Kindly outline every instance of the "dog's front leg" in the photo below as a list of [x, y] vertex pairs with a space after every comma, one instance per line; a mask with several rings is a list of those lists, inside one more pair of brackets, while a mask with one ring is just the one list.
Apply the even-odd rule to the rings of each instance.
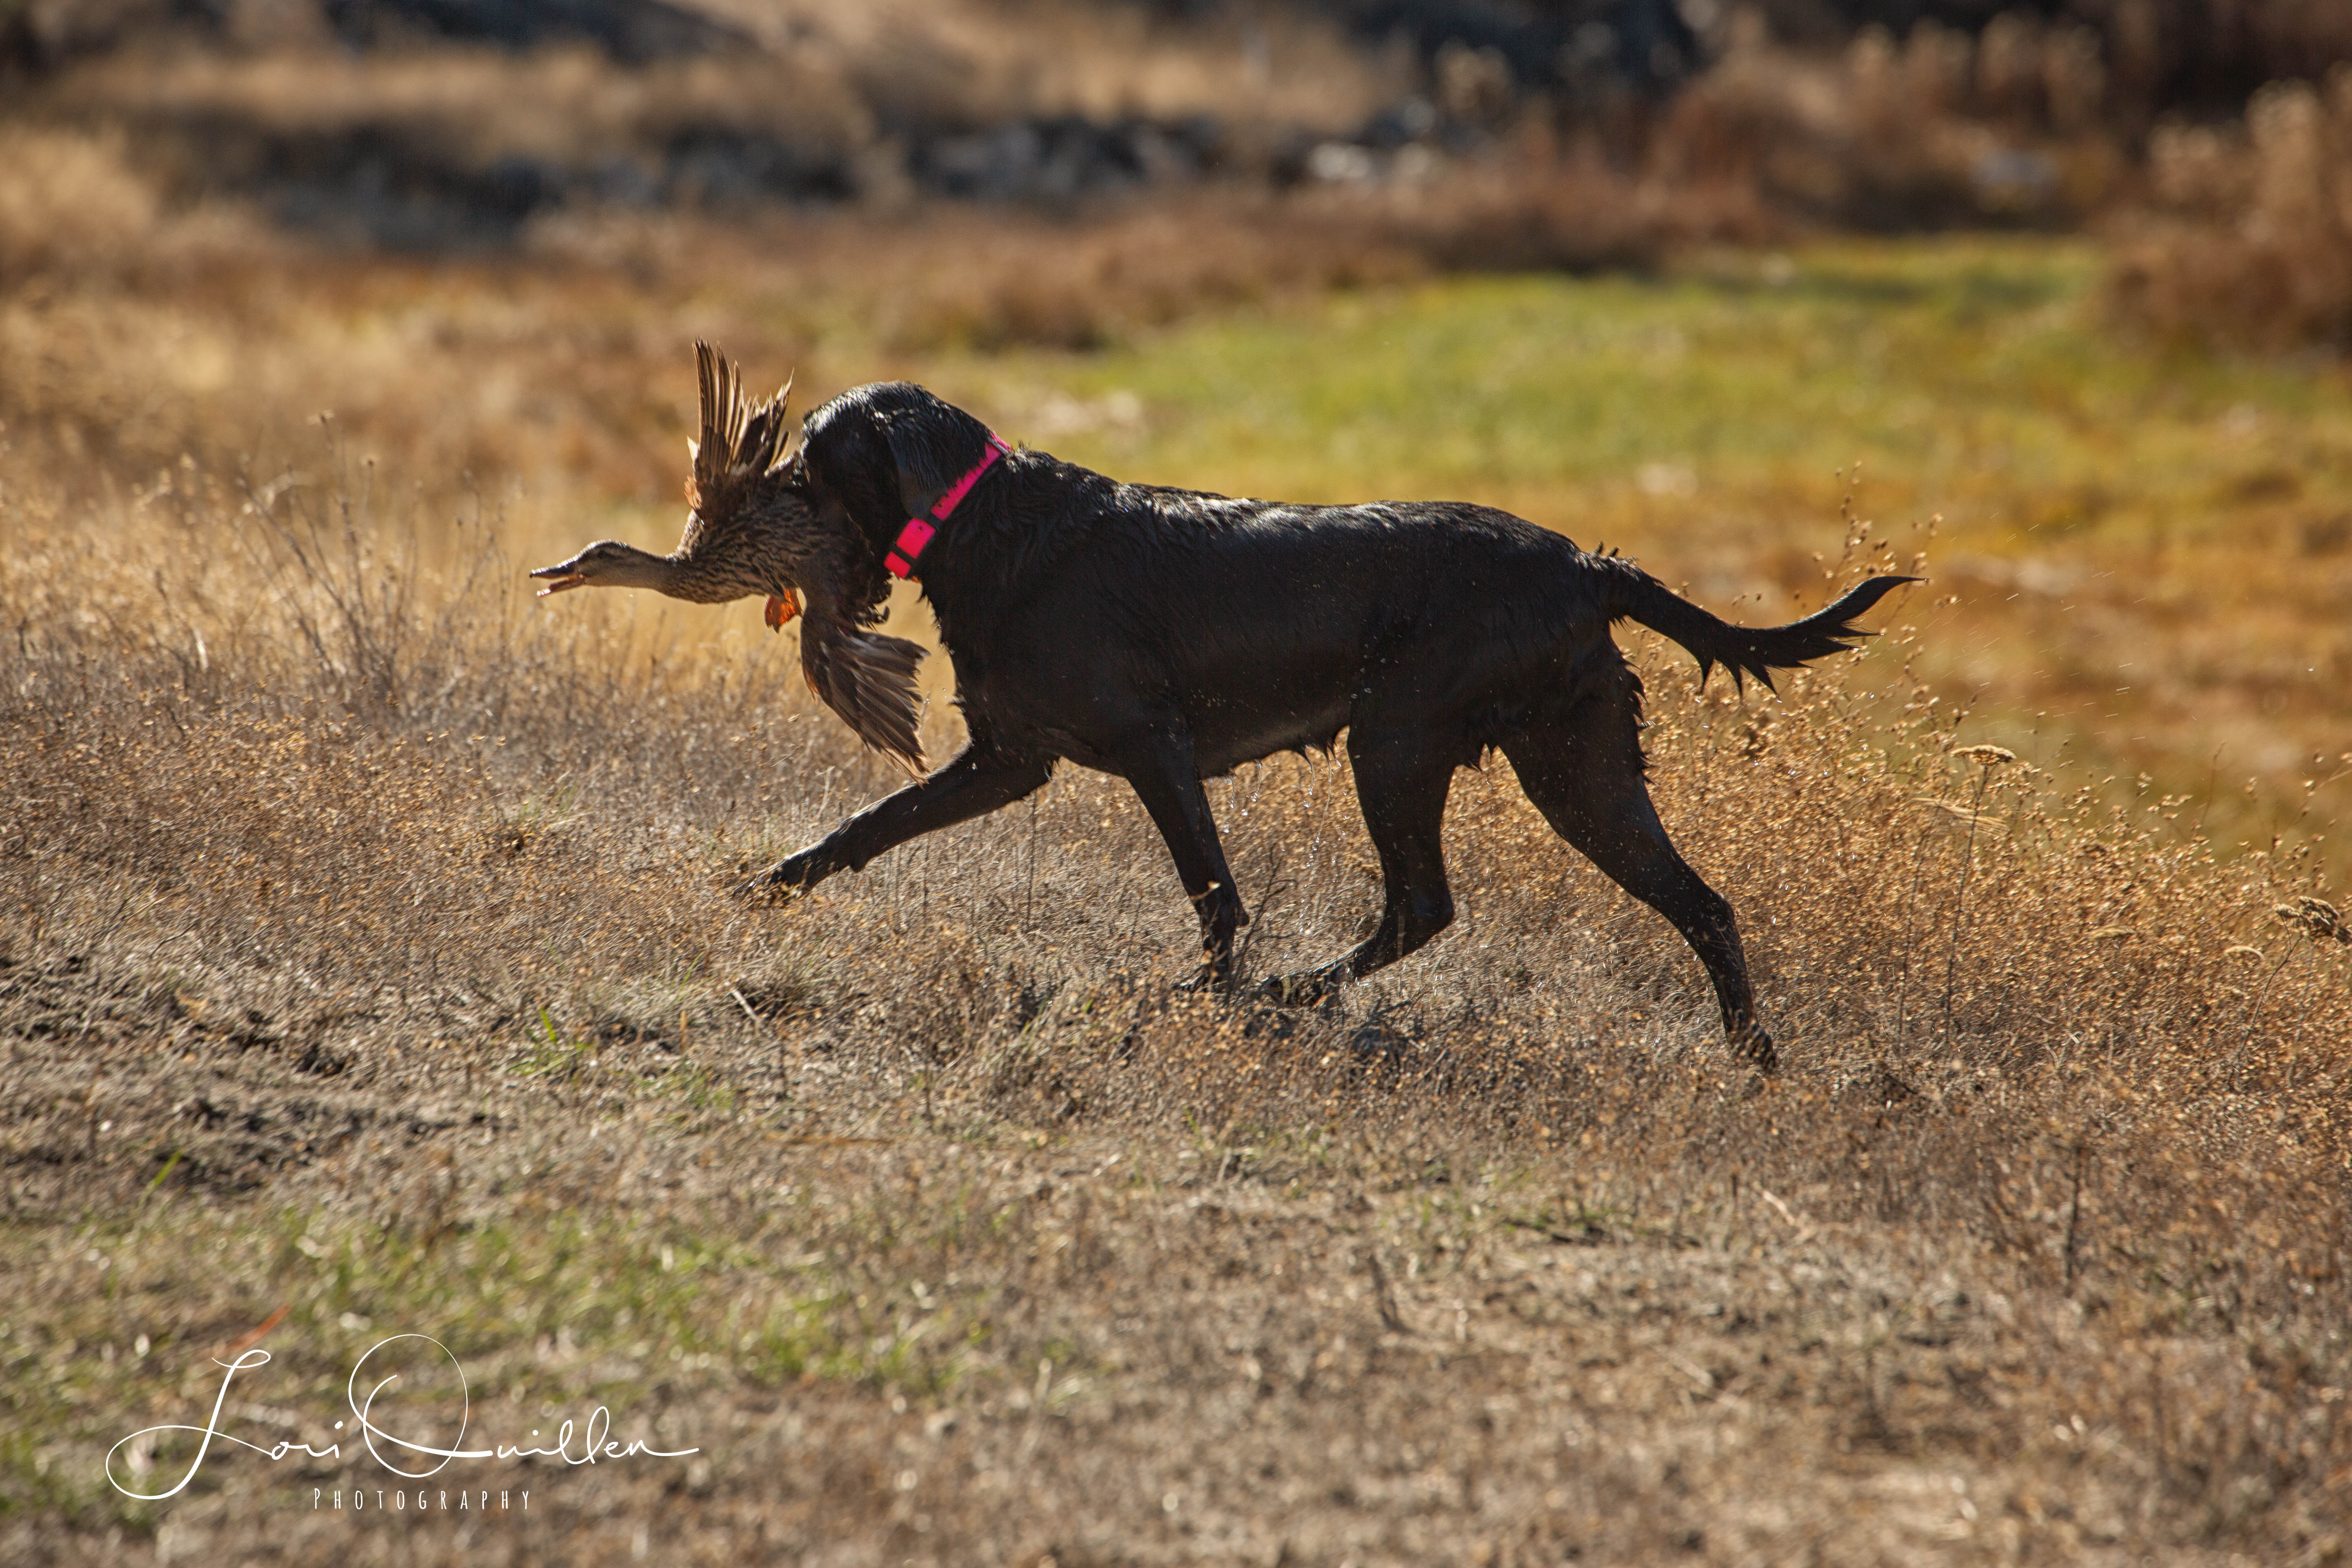
[[852, 816], [824, 837], [734, 888], [738, 896], [768, 889], [804, 892], [838, 871], [862, 869], [868, 862], [910, 838], [992, 812], [1042, 787], [1051, 775], [1048, 759], [1013, 756], [972, 745], [937, 771]]
[[1223, 989], [1232, 984], [1235, 933], [1248, 917], [1234, 885], [1196, 767], [1190, 734], [1178, 719], [1155, 729], [1124, 758], [1122, 770], [1163, 836], [1201, 924], [1204, 964], [1194, 983]]

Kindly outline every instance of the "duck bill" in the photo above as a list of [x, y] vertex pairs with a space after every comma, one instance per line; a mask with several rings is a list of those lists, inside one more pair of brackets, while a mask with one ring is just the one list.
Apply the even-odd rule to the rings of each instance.
[[544, 581], [546, 584], [539, 590], [538, 595], [542, 597], [573, 588], [587, 585], [589, 578], [568, 563], [534, 570], [528, 574], [533, 579]]

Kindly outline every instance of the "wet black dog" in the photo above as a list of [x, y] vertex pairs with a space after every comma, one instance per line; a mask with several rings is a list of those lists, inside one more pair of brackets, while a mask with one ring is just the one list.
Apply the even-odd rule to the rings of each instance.
[[1236, 930], [1245, 918], [1201, 782], [1281, 750], [1330, 745], [1344, 728], [1360, 799], [1385, 879], [1385, 910], [1374, 934], [1328, 965], [1267, 983], [1274, 999], [1307, 1003], [1421, 948], [1452, 921], [1440, 826], [1453, 772], [1498, 747], [1552, 828], [1682, 931], [1709, 972], [1730, 1040], [1767, 1071], [1777, 1064], [1772, 1042], [1758, 1024], [1733, 910], [1676, 853], [1649, 800], [1638, 736], [1641, 685], [1611, 637], [1612, 622], [1630, 617], [1681, 643], [1702, 663], [1759, 678], [1842, 650], [1861, 635], [1851, 621], [1906, 578], [1877, 576], [1816, 615], [1776, 629], [1737, 628], [1678, 597], [1626, 560], [1586, 553], [1563, 537], [1489, 508], [1424, 501], [1310, 508], [1121, 483], [1033, 450], [1002, 453], [980, 422], [914, 385], [888, 383], [847, 392], [809, 416], [800, 453], [776, 479], [826, 527], [854, 535], [865, 604], [879, 604], [890, 570], [919, 579], [953, 661], [971, 742], [959, 756], [743, 886], [803, 890], [920, 835], [993, 810], [1035, 791], [1063, 758], [1129, 781], [1164, 837], [1202, 925], [1208, 982], [1229, 984]]

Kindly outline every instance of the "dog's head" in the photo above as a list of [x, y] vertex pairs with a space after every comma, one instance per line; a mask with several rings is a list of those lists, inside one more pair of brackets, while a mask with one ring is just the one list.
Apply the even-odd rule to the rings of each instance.
[[885, 547], [908, 518], [920, 516], [986, 455], [990, 430], [981, 421], [919, 386], [902, 382], [861, 385], [839, 395], [809, 415], [796, 467], [813, 504], [836, 503], [853, 523]]

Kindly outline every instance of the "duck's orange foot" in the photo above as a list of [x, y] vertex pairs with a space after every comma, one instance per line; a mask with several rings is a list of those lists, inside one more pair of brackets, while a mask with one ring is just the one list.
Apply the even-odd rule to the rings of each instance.
[[801, 611], [797, 592], [788, 591], [784, 595], [769, 596], [765, 607], [765, 622], [772, 629], [780, 631], [785, 624]]

